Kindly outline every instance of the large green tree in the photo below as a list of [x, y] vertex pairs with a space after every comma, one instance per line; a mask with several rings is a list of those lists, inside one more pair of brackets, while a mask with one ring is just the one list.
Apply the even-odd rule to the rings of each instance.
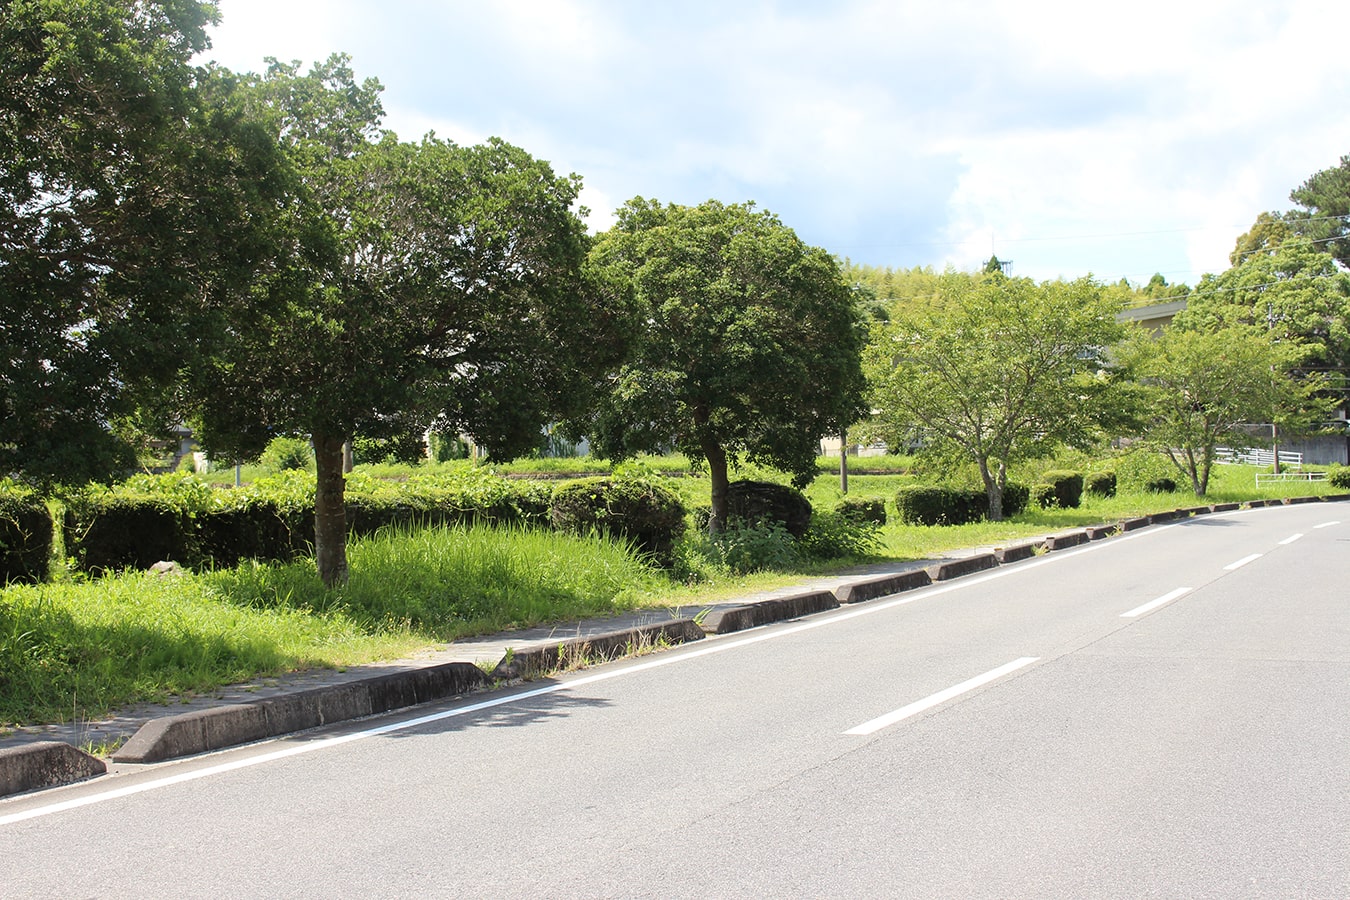
[[1001, 520], [1009, 467], [1019, 460], [1033, 458], [1066, 443], [1080, 445], [1090, 441], [1111, 410], [1105, 399], [1110, 385], [1101, 375], [1103, 351], [1119, 337], [1115, 304], [1103, 299], [1100, 287], [1090, 279], [1038, 283], [995, 274], [978, 277], [948, 271], [932, 304], [904, 309], [889, 325], [876, 331], [867, 353], [867, 368], [878, 425], [898, 434], [920, 434], [932, 449], [950, 449], [977, 465], [989, 500], [990, 519]]
[[1176, 316], [1176, 327], [1192, 330], [1215, 331], [1237, 326], [1249, 326], [1268, 332], [1270, 338], [1302, 349], [1300, 363], [1304, 368], [1334, 370], [1350, 365], [1350, 275], [1338, 267], [1334, 258], [1303, 237], [1287, 236], [1278, 240], [1278, 229], [1268, 232], [1277, 242], [1251, 246], [1235, 266], [1218, 275], [1205, 275], [1190, 298], [1186, 309]]
[[1237, 325], [1215, 330], [1197, 330], [1171, 326], [1155, 336], [1139, 332], [1122, 346], [1118, 360], [1133, 378], [1140, 393], [1141, 427], [1139, 435], [1145, 443], [1164, 454], [1189, 481], [1196, 496], [1205, 496], [1218, 445], [1247, 446], [1253, 439], [1251, 424], [1286, 422], [1314, 408], [1318, 379], [1290, 377], [1289, 370], [1300, 351], [1295, 345], [1278, 343], [1262, 328]]
[[1287, 214], [1286, 219], [1298, 233], [1321, 244], [1344, 266], [1350, 267], [1350, 154], [1342, 157], [1338, 166], [1322, 170], [1312, 175], [1300, 186], [1291, 192], [1290, 199], [1301, 208]]
[[270, 124], [294, 170], [294, 194], [276, 213], [286, 243], [268, 271], [254, 281], [248, 308], [243, 309], [193, 380], [204, 438], [214, 451], [253, 454], [274, 434], [310, 434], [315, 448], [317, 475], [315, 552], [318, 571], [327, 586], [347, 579], [343, 444], [356, 435], [376, 439], [420, 434], [428, 427], [469, 434], [496, 455], [511, 457], [536, 447], [542, 425], [584, 405], [600, 371], [616, 362], [622, 349], [623, 296], [584, 276], [588, 239], [574, 207], [580, 179], [555, 175], [547, 164], [500, 140], [467, 148], [429, 136], [412, 144], [378, 130], [381, 113], [378, 82], [358, 82], [340, 54], [302, 74], [295, 65], [275, 64], [250, 86], [252, 115]]
[[821, 437], [839, 434], [864, 411], [860, 353], [864, 338], [861, 316], [832, 256], [804, 243], [774, 215], [747, 205], [711, 201], [692, 207], [635, 198], [619, 210], [617, 224], [598, 239], [590, 261], [608, 280], [631, 288], [640, 313], [631, 356], [615, 376], [596, 413], [580, 423], [599, 453], [615, 458], [671, 446], [706, 464], [711, 486], [711, 531], [725, 527], [729, 466], [741, 457], [783, 469], [801, 486], [814, 476]]
[[203, 316], [223, 304], [233, 285], [246, 280], [266, 241], [257, 212], [275, 200], [277, 153], [229, 103], [233, 85], [223, 73], [195, 69], [189, 59], [208, 45], [204, 27], [217, 17], [214, 3], [141, 0], [8, 0], [0, 5], [0, 246], [0, 470], [46, 483], [114, 477], [134, 462], [133, 448], [123, 438], [141, 410], [164, 408], [161, 399], [195, 345]]

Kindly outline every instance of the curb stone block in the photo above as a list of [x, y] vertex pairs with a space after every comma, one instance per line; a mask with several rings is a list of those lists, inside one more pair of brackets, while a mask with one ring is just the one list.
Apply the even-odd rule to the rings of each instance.
[[25, 746], [0, 749], [0, 797], [73, 783], [104, 775], [107, 770], [105, 762], [63, 741], [44, 741]]
[[505, 680], [528, 679], [538, 677], [558, 668], [570, 660], [586, 659], [590, 661], [614, 659], [627, 653], [644, 642], [677, 644], [705, 638], [704, 629], [693, 620], [685, 618], [610, 633], [561, 640], [549, 645], [508, 652], [494, 670], [491, 677]]
[[1178, 515], [1182, 518], [1209, 514], [1213, 511], [1211, 506], [1200, 506], [1196, 507], [1185, 508], [1177, 510]]
[[1077, 531], [1052, 536], [1046, 539], [1045, 543], [1048, 551], [1060, 550], [1087, 543], [1090, 539], [1086, 531]]
[[1045, 541], [1020, 544], [1005, 548], [998, 548], [994, 550], [994, 556], [1001, 565], [1031, 558], [1046, 550]]
[[943, 581], [996, 567], [998, 563], [997, 559], [993, 553], [986, 553], [968, 557], [950, 560], [930, 566], [926, 570], [933, 581]]
[[1167, 511], [1153, 514], [1147, 517], [1148, 521], [1152, 524], [1159, 524], [1176, 520], [1179, 516], [1178, 511]]
[[1151, 524], [1151, 518], [1146, 516], [1123, 520], [1118, 524], [1122, 532], [1127, 532], [1146, 527]]
[[1112, 524], [1102, 524], [1104, 525], [1090, 526], [1085, 529], [1085, 532], [1089, 541], [1095, 541], [1100, 540], [1114, 536], [1121, 531], [1120, 526]]
[[932, 581], [927, 570], [920, 569], [913, 571], [863, 580], [843, 585], [835, 589], [833, 593], [839, 604], [843, 605], [867, 601], [911, 590], [929, 585]]
[[701, 628], [706, 632], [720, 635], [837, 608], [841, 605], [834, 593], [827, 591], [816, 591], [765, 600], [745, 605], [712, 612], [703, 620]]
[[154, 719], [142, 726], [111, 758], [122, 763], [150, 763], [236, 746], [324, 725], [404, 708], [464, 693], [486, 682], [486, 677], [474, 664], [454, 662], [270, 698]]
[[1215, 504], [1210, 507], [1211, 511], [1215, 513], [1239, 510], [1241, 507], [1241, 503], [1227, 503]]

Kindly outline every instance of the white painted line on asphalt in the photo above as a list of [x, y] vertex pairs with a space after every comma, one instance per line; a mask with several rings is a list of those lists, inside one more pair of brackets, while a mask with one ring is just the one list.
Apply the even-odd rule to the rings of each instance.
[[866, 736], [982, 686], [1035, 662], [1040, 658], [1024, 657], [1009, 663], [911, 704], [848, 730], [843, 734]]
[[1303, 537], [1304, 533], [1296, 533], [1278, 543], [1279, 545], [1284, 546], [1290, 545]]
[[1342, 523], [1339, 521], [1331, 521], [1316, 525], [1313, 529], [1321, 529], [1336, 526]]
[[1263, 554], [1252, 554], [1236, 561], [1224, 567], [1224, 571], [1232, 571], [1242, 567], [1262, 557]]
[[1150, 602], [1124, 613], [1119, 617], [1126, 618], [1139, 617], [1160, 607], [1168, 604], [1190, 592], [1193, 588], [1181, 587], [1170, 592]]

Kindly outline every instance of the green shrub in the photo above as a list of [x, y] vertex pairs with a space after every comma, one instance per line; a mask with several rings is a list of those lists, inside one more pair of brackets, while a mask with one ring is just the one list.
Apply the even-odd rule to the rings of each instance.
[[565, 483], [554, 489], [549, 514], [550, 521], [557, 530], [584, 534], [592, 531], [631, 540], [639, 550], [662, 559], [667, 559], [676, 541], [685, 531], [685, 509], [678, 495], [667, 487], [645, 479], [588, 478]]
[[1172, 477], [1163, 476], [1146, 482], [1143, 486], [1143, 490], [1149, 493], [1174, 493], [1177, 489], [1177, 483]]
[[1041, 477], [1042, 483], [1052, 485], [1054, 494], [1054, 506], [1063, 509], [1078, 508], [1081, 504], [1084, 482], [1082, 474], [1076, 471], [1060, 470], [1052, 470], [1044, 473]]
[[[881, 548], [880, 524], [874, 519], [856, 519], [840, 513], [824, 511], [814, 514], [806, 534], [798, 543], [801, 554], [818, 559], [850, 559], [870, 556]], [[877, 504], [882, 504], [882, 517], [884, 522], [884, 502], [877, 500]]]
[[1350, 489], [1350, 467], [1337, 465], [1330, 468], [1327, 473], [1327, 481], [1332, 486], [1342, 490]]
[[1031, 486], [1031, 500], [1039, 509], [1048, 509], [1056, 507], [1058, 503], [1055, 486], [1049, 483], [1043, 482]]
[[879, 498], [867, 499], [848, 498], [839, 502], [834, 509], [834, 513], [848, 521], [856, 523], [869, 523], [880, 526], [885, 526], [887, 519], [885, 501]]
[[1003, 511], [1005, 518], [1016, 516], [1025, 511], [1030, 500], [1031, 490], [1028, 486], [1013, 482], [1005, 483], [1003, 498]]
[[312, 471], [314, 463], [313, 451], [308, 441], [293, 437], [276, 437], [268, 444], [259, 458], [259, 464], [268, 471], [277, 473], [294, 470]]
[[989, 507], [988, 494], [983, 490], [958, 488], [947, 486], [911, 485], [900, 488], [896, 496], [896, 505], [901, 521], [907, 524], [930, 525], [957, 525], [980, 521], [987, 516]]
[[1089, 474], [1085, 479], [1084, 486], [1087, 493], [1093, 497], [1102, 498], [1110, 498], [1115, 496], [1117, 491], [1117, 478], [1114, 472], [1108, 470]]
[[799, 564], [800, 554], [798, 542], [781, 523], [769, 520], [750, 522], [733, 519], [728, 528], [709, 539], [715, 563], [736, 575], [743, 575], [759, 571], [780, 571], [792, 569]]
[[115, 487], [91, 486], [67, 500], [64, 526], [67, 551], [79, 569], [96, 575], [127, 569], [146, 569], [160, 561], [175, 561], [185, 565], [195, 565], [200, 561], [201, 551], [196, 526], [196, 518], [210, 509], [214, 501], [211, 488], [183, 473], [159, 476], [138, 475]]
[[1145, 449], [1130, 450], [1112, 460], [1112, 468], [1116, 475], [1118, 491], [1137, 492], [1146, 491], [1157, 492], [1148, 486], [1170, 480], [1175, 484], [1176, 468], [1161, 452]]
[[49, 510], [40, 497], [32, 491], [11, 481], [3, 480], [0, 484], [0, 586], [13, 581], [40, 582], [45, 580], [54, 537], [54, 527]]
[[742, 480], [729, 484], [727, 496], [728, 520], [746, 523], [770, 522], [779, 524], [795, 538], [803, 538], [809, 527], [812, 515], [812, 505], [802, 492], [788, 486], [770, 482]]

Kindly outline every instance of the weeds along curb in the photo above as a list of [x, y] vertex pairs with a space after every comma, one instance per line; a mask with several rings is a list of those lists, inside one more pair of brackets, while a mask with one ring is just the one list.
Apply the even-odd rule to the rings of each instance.
[[[1149, 526], [1212, 513], [1299, 503], [1350, 501], [1350, 493], [1321, 497], [1222, 504], [1181, 509], [1094, 526], [969, 557], [951, 559], [906, 572], [851, 581], [830, 591], [808, 591], [715, 611], [700, 620], [684, 619], [587, 636], [508, 653], [489, 676], [468, 662], [445, 663], [261, 700], [151, 720], [109, 758], [117, 762], [146, 763], [202, 753], [457, 696], [499, 680], [528, 679], [575, 667], [645, 653], [704, 638], [705, 633], [724, 634], [893, 595]], [[49, 741], [0, 750], [0, 797], [73, 783], [105, 774], [107, 764], [65, 742]]]

